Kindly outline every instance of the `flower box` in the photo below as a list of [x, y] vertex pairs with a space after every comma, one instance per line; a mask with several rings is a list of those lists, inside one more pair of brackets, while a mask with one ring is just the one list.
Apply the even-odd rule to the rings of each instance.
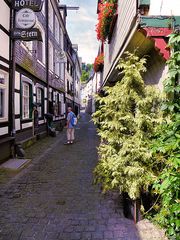
[[100, 54], [95, 58], [94, 65], [94, 71], [97, 72], [102, 72], [103, 71], [104, 61], [104, 54], [102, 53]]
[[107, 40], [111, 30], [111, 24], [117, 11], [117, 1], [114, 1], [114, 3], [110, 3], [107, 1], [102, 1], [98, 6], [99, 13], [98, 16], [98, 24], [96, 25], [97, 39], [103, 41], [103, 42]]

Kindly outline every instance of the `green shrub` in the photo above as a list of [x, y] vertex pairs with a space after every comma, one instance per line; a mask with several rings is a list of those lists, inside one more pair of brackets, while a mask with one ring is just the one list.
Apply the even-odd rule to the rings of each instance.
[[117, 68], [119, 69], [122, 77], [113, 87], [105, 87], [105, 97], [97, 97], [99, 108], [93, 115], [94, 122], [99, 126], [99, 135], [101, 138], [101, 143], [99, 147], [99, 162], [94, 172], [95, 174], [95, 182], [101, 183], [104, 193], [108, 190], [117, 189], [121, 192], [126, 192], [132, 200], [139, 198], [142, 190], [145, 192], [156, 178], [158, 170], [158, 166], [156, 166], [150, 147], [151, 138], [155, 134], [157, 126], [161, 120], [159, 108], [160, 99], [158, 91], [154, 88], [149, 86], [145, 87], [141, 73], [146, 71], [145, 65], [146, 61], [143, 57], [142, 59], [132, 53], [126, 52], [126, 57], [120, 60]]

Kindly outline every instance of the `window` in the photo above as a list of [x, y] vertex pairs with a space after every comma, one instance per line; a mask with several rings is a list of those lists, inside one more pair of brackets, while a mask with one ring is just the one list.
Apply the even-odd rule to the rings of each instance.
[[59, 43], [60, 34], [59, 29], [60, 28], [59, 23], [56, 15], [55, 17], [55, 37], [58, 43]]
[[42, 41], [37, 41], [37, 47], [36, 52], [37, 50], [37, 56], [38, 60], [45, 64], [45, 33], [44, 29], [40, 23], [38, 21], [37, 27], [40, 31], [42, 36], [42, 40], [44, 41], [40, 42]]
[[70, 75], [73, 76], [73, 67], [71, 65], [70, 71]]
[[24, 119], [28, 119], [30, 116], [30, 108], [29, 110], [30, 106], [30, 85], [27, 83], [23, 82], [22, 91], [22, 118]]
[[62, 30], [61, 27], [59, 31], [60, 37], [59, 35], [60, 39], [59, 43], [61, 48], [63, 49], [64, 45], [63, 43], [64, 39], [64, 35]]
[[4, 102], [5, 98], [5, 90], [0, 88], [0, 118], [4, 117], [4, 107], [5, 109], [4, 105], [5, 101]]
[[68, 94], [70, 89], [69, 88], [69, 81], [67, 79], [67, 92]]
[[48, 13], [49, 17], [48, 15], [49, 19], [49, 25], [52, 31], [53, 31], [53, 9], [50, 1], [47, 2], [49, 3], [48, 6], [49, 10], [48, 8]]
[[37, 55], [38, 61], [39, 59], [42, 63], [43, 61], [43, 43], [39, 41], [37, 41]]
[[69, 66], [70, 68], [69, 64], [70, 66], [68, 59], [67, 61], [67, 70], [69, 73]]
[[8, 96], [7, 92], [8, 86], [8, 73], [2, 70], [0, 70], [0, 119], [2, 119], [7, 118], [8, 112]]
[[55, 57], [56, 55], [55, 68], [55, 74], [59, 76], [60, 76], [60, 66], [58, 54], [58, 52], [56, 49], [55, 53], [56, 51]]
[[45, 17], [45, 2], [41, 3], [43, 4], [42, 9], [42, 11], [41, 11]]
[[58, 115], [61, 116], [62, 114], [62, 102], [61, 104], [59, 93], [58, 96]]
[[37, 88], [37, 95], [36, 93], [37, 99], [36, 99], [38, 106], [37, 108], [39, 117], [40, 118], [44, 117], [43, 116], [43, 106], [44, 108], [43, 99], [43, 90], [41, 88]]
[[54, 61], [53, 52], [53, 46], [51, 42], [49, 42], [49, 67], [52, 72], [53, 70], [53, 59]]
[[58, 100], [59, 102], [58, 94], [56, 94], [55, 97], [54, 111], [54, 115], [57, 116], [59, 115], [58, 108]]

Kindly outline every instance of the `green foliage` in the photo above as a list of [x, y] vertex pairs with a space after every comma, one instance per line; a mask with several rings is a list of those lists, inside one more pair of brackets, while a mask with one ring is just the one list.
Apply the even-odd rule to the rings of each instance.
[[156, 128], [160, 121], [159, 106], [160, 99], [159, 92], [152, 87], [145, 87], [144, 82], [142, 78], [141, 73], [146, 71], [145, 65], [146, 61], [144, 58], [140, 59], [136, 55], [126, 52], [126, 57], [120, 60], [117, 68], [121, 71], [122, 79], [113, 87], [105, 87], [105, 97], [96, 97], [99, 105], [99, 110], [94, 113], [93, 117], [94, 121], [99, 127], [98, 133], [101, 138], [101, 143], [99, 149], [99, 153], [100, 159], [94, 172], [95, 174], [95, 181], [102, 184], [103, 190], [105, 192], [112, 189], [119, 189], [120, 192], [127, 192], [131, 199], [138, 199], [142, 190], [147, 190], [149, 185], [156, 179], [158, 168], [155, 163], [149, 146], [152, 136], [155, 134]]
[[180, 75], [180, 34], [172, 34], [170, 37], [169, 44], [172, 49], [172, 56], [168, 62], [169, 70], [168, 78], [164, 81], [164, 88], [166, 95], [166, 100], [163, 105], [163, 109], [168, 118], [161, 126], [157, 132], [156, 139], [153, 145], [154, 158], [159, 159], [164, 163], [164, 167], [154, 185], [155, 192], [161, 195], [160, 209], [155, 216], [155, 220], [162, 226], [167, 229], [168, 236], [172, 239], [180, 239], [179, 235], [180, 223], [180, 218], [179, 220], [180, 212], [180, 156], [180, 109], [179, 92], [180, 88], [178, 80]]
[[82, 70], [81, 81], [83, 83], [87, 82], [89, 78], [89, 72], [87, 72], [84, 70]]
[[83, 64], [82, 69], [81, 81], [82, 83], [86, 83], [87, 82], [89, 78], [93, 68], [93, 64]]
[[168, 76], [164, 83], [164, 88], [167, 97], [165, 102], [163, 105], [163, 110], [173, 113], [176, 112], [180, 112], [180, 97], [179, 99], [180, 93], [180, 84], [179, 86], [180, 78], [180, 34], [174, 34], [171, 34], [169, 41], [169, 45], [172, 51], [172, 53], [171, 58], [167, 61], [169, 69]]

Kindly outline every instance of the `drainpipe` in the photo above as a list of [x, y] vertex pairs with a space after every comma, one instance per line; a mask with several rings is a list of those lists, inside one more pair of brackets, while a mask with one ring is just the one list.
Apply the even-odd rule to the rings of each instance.
[[[14, 102], [15, 96], [15, 75], [16, 67], [15, 50], [15, 45], [16, 41], [15, 40], [11, 38], [10, 47], [10, 61], [11, 65], [10, 67], [10, 71], [9, 76], [10, 74], [9, 89], [9, 117], [10, 129], [9, 127], [10, 134], [14, 139], [15, 137], [16, 132], [15, 127], [15, 100]], [[15, 25], [15, 9], [14, 11], [11, 7], [11, 13], [10, 26], [11, 30], [14, 29]]]
[[46, 35], [45, 39], [45, 43], [46, 51], [45, 49], [46, 65], [46, 74], [47, 90], [47, 114], [49, 111], [49, 48], [48, 44], [49, 40], [49, 26], [48, 28], [49, 23], [48, 12], [48, 7], [49, 1], [45, 1], [45, 10], [46, 26], [46, 31], [45, 35]]

